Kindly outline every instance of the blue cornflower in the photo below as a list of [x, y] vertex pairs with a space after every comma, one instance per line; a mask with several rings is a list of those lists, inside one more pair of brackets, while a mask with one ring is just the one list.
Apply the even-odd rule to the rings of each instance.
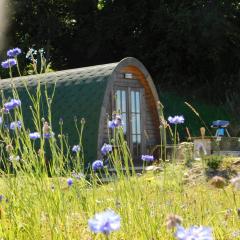
[[17, 64], [16, 60], [12, 58], [11, 58], [9, 59], [8, 59], [2, 62], [1, 65], [3, 68], [9, 68]]
[[30, 139], [34, 139], [33, 140], [37, 139], [41, 137], [40, 134], [41, 133], [35, 132], [29, 134]]
[[184, 119], [185, 120], [183, 116], [177, 116], [177, 115], [173, 117], [169, 116], [168, 119], [169, 123], [173, 124], [177, 125], [175, 124], [180, 124], [184, 123]]
[[154, 156], [152, 155], [142, 155], [141, 158], [143, 161], [150, 162], [154, 160]]
[[20, 50], [22, 49], [16, 48], [12, 49], [11, 49], [7, 51], [7, 56], [10, 57], [15, 57], [19, 55], [19, 53], [20, 55], [22, 51]]
[[47, 132], [49, 133], [44, 133], [43, 135], [45, 139], [49, 139], [53, 137], [54, 137], [55, 133], [54, 135], [54, 132]]
[[17, 99], [11, 99], [10, 102], [6, 102], [4, 105], [5, 110], [8, 111], [9, 111], [15, 108], [20, 106], [21, 104], [21, 100]]
[[68, 186], [70, 187], [73, 183], [73, 179], [72, 178], [68, 178], [67, 181]]
[[106, 210], [106, 211], [99, 213], [95, 214], [95, 216], [91, 219], [88, 220], [88, 225], [91, 231], [95, 233], [103, 233], [107, 235], [111, 232], [114, 231], [119, 230], [120, 226], [120, 216], [113, 211], [114, 210]]
[[80, 151], [80, 146], [79, 145], [75, 145], [72, 147], [72, 151], [76, 153]]
[[200, 227], [195, 226], [189, 227], [191, 228], [186, 229], [183, 227], [182, 226], [178, 226], [176, 231], [175, 236], [177, 240], [213, 240], [212, 231], [213, 230], [209, 227], [200, 226]]
[[101, 160], [97, 160], [93, 162], [92, 165], [92, 169], [95, 171], [103, 168], [103, 161]]
[[16, 122], [11, 122], [10, 125], [10, 129], [12, 130], [21, 129], [22, 125], [21, 121], [14, 121]]
[[2, 202], [4, 198], [4, 195], [0, 194], [0, 202]]
[[106, 143], [102, 146], [101, 151], [103, 155], [108, 155], [106, 154], [112, 151], [112, 145], [110, 144], [106, 144]]
[[114, 119], [113, 120], [108, 122], [108, 127], [114, 129], [112, 128], [121, 127], [123, 124], [122, 119], [120, 115], [116, 115]]
[[3, 122], [3, 120], [1, 116], [0, 119], [0, 126]]

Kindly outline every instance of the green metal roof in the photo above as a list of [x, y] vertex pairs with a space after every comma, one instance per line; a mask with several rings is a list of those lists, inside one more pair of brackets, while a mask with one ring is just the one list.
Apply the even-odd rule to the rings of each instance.
[[[31, 131], [35, 131], [32, 128], [30, 110], [29, 111], [30, 100], [26, 92], [24, 85], [24, 81], [26, 81], [32, 92], [35, 92], [38, 81], [44, 84], [46, 83], [50, 91], [50, 93], [56, 81], [56, 89], [52, 105], [52, 128], [56, 135], [59, 133], [59, 119], [63, 118], [63, 132], [69, 136], [69, 141], [70, 147], [78, 143], [78, 135], [75, 129], [74, 122], [74, 116], [78, 119], [85, 118], [86, 122], [84, 132], [83, 142], [85, 155], [85, 161], [90, 162], [95, 160], [97, 156], [97, 147], [99, 123], [101, 109], [107, 84], [113, 71], [117, 64], [117, 63], [108, 64], [95, 66], [75, 69], [25, 77], [18, 78], [14, 78], [13, 82], [18, 90], [22, 103], [22, 107], [24, 115], [26, 128], [29, 127]], [[4, 90], [5, 97], [11, 97], [10, 91], [12, 79], [6, 79], [4, 80], [0, 80], [0, 89]], [[42, 117], [47, 118], [47, 108], [46, 103], [43, 102]]]

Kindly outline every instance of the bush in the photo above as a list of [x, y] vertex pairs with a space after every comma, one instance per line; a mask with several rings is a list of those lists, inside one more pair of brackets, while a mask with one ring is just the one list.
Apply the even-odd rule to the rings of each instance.
[[211, 156], [206, 156], [204, 157], [204, 161], [205, 161], [209, 169], [210, 168], [215, 170], [218, 169], [221, 163], [222, 163], [223, 157], [218, 155], [209, 155]]

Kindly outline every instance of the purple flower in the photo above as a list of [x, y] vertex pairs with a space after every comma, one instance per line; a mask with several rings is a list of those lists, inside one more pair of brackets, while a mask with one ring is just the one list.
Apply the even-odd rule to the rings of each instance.
[[7, 51], [7, 56], [10, 57], [14, 57], [19, 55], [20, 53], [21, 55], [21, 49], [17, 48], [13, 48], [15, 49], [11, 49]]
[[72, 151], [76, 153], [80, 151], [80, 146], [79, 145], [75, 145], [72, 147]]
[[178, 226], [176, 231], [175, 236], [177, 240], [213, 240], [212, 231], [210, 227], [206, 227], [202, 226], [198, 227], [197, 226], [193, 226], [187, 229], [181, 226]]
[[45, 139], [49, 139], [53, 137], [54, 137], [55, 133], [54, 135], [54, 132], [47, 132], [49, 133], [44, 133], [43, 135]]
[[78, 180], [86, 178], [84, 177], [86, 176], [82, 173], [76, 173], [74, 170], [72, 173], [72, 177], [76, 178]]
[[92, 165], [92, 169], [95, 171], [103, 168], [103, 161], [101, 160], [97, 160], [93, 162]]
[[70, 187], [73, 183], [73, 179], [72, 178], [68, 178], [67, 181], [68, 186]]
[[184, 119], [185, 120], [183, 116], [177, 116], [177, 115], [173, 117], [169, 116], [168, 119], [169, 123], [173, 124], [177, 125], [175, 124], [180, 124], [184, 123]]
[[95, 216], [91, 219], [89, 219], [88, 224], [89, 227], [92, 232], [97, 233], [103, 233], [107, 235], [113, 231], [119, 230], [120, 226], [120, 216], [113, 211], [114, 210], [106, 210], [106, 211], [99, 213], [95, 214]]
[[11, 99], [10, 102], [7, 102], [4, 104], [4, 108], [8, 111], [9, 111], [15, 108], [20, 106], [21, 104], [21, 100], [17, 99]]
[[112, 145], [110, 144], [104, 144], [101, 149], [101, 151], [103, 155], [108, 155], [106, 154], [112, 151]]
[[108, 127], [113, 129], [114, 128], [119, 127], [123, 125], [122, 120], [120, 115], [116, 115], [114, 119], [113, 120], [108, 122]]
[[141, 158], [143, 161], [150, 162], [154, 160], [154, 159], [153, 155], [142, 155]]
[[0, 126], [3, 122], [3, 120], [1, 116], [0, 119]]
[[21, 121], [14, 121], [16, 122], [11, 122], [10, 125], [10, 129], [12, 130], [21, 129], [22, 125]]
[[6, 69], [11, 67], [17, 64], [16, 60], [12, 58], [11, 58], [9, 59], [8, 59], [2, 62], [1, 65], [3, 68], [7, 68]]
[[40, 138], [40, 133], [36, 132], [31, 133], [29, 135], [30, 139], [34, 139], [33, 140]]

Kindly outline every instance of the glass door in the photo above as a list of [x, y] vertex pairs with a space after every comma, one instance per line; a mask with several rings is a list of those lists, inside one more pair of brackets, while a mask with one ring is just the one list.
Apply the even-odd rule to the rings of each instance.
[[130, 114], [131, 118], [130, 117], [131, 125], [130, 133], [131, 133], [130, 139], [131, 139], [130, 144], [133, 156], [136, 158], [140, 156], [141, 154], [141, 142], [142, 144], [141, 137], [142, 139], [141, 132], [141, 113], [140, 108], [141, 110], [140, 101], [141, 103], [140, 94], [140, 90], [135, 90], [131, 89], [130, 92], [131, 98], [130, 102], [131, 102]]
[[142, 150], [142, 95], [143, 89], [139, 88], [122, 87], [116, 89], [115, 93], [116, 101], [115, 100], [116, 111], [121, 114], [122, 118], [125, 138], [129, 145], [130, 150], [131, 150], [134, 162], [139, 161]]

